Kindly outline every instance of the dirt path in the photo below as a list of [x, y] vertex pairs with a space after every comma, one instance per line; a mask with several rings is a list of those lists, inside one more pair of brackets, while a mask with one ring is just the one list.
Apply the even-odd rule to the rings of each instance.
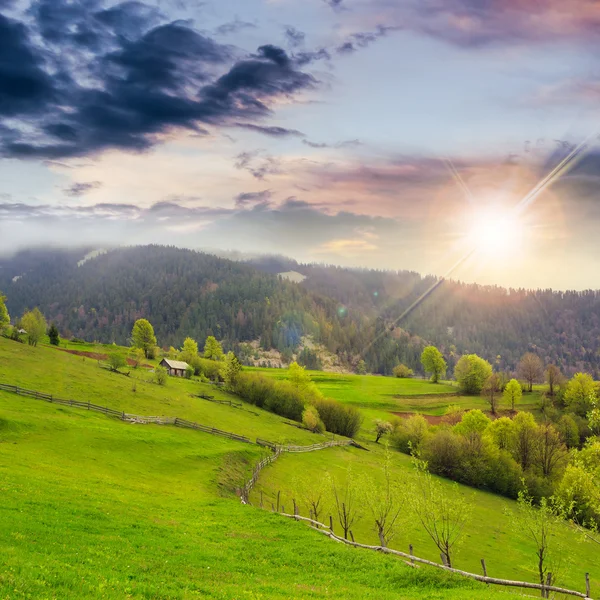
[[[107, 360], [109, 355], [95, 352], [83, 351], [71, 349], [59, 348], [54, 348], [57, 350], [71, 354], [75, 355], [80, 356], [94, 360]], [[128, 366], [135, 366], [135, 361], [127, 357], [126, 359]], [[151, 365], [145, 364], [140, 365], [141, 366], [149, 369], [153, 368]]]

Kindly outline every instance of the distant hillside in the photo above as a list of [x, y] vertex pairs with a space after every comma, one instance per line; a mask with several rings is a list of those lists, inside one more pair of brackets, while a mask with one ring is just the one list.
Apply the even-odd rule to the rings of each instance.
[[[39, 306], [50, 320], [56, 321], [63, 334], [106, 342], [126, 343], [135, 318], [148, 317], [153, 323], [161, 345], [180, 346], [187, 335], [201, 341], [209, 334], [223, 340], [226, 347], [243, 352], [242, 342], [258, 342], [264, 350], [274, 349], [289, 357], [299, 347], [302, 336], [308, 336], [338, 358], [339, 364], [352, 369], [362, 357], [371, 372], [389, 373], [399, 360], [418, 370], [420, 352], [426, 343], [435, 343], [444, 351], [451, 368], [460, 354], [475, 351], [503, 369], [513, 370], [522, 353], [533, 349], [547, 362], [557, 362], [565, 371], [587, 370], [598, 376], [600, 368], [600, 293], [511, 290], [445, 281], [400, 322], [396, 319], [437, 280], [407, 271], [392, 272], [300, 264], [285, 257], [262, 257], [245, 262], [228, 260], [203, 253], [169, 247], [151, 246], [117, 249], [95, 256], [92, 248], [64, 251], [46, 249], [24, 251], [10, 258], [0, 259], [0, 288], [8, 297], [8, 306], [13, 317], [34, 306]], [[314, 367], [319, 357], [303, 353], [305, 363]], [[291, 271], [296, 282], [288, 280]]]

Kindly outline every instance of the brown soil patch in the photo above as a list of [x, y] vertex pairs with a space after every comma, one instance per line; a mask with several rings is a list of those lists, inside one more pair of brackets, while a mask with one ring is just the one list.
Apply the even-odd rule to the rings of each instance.
[[418, 414], [420, 414], [426, 419], [429, 424], [434, 425], [440, 424], [442, 422], [443, 416], [432, 415], [428, 415], [419, 413], [401, 412], [391, 412], [396, 416], [398, 416], [404, 419], [407, 419]]

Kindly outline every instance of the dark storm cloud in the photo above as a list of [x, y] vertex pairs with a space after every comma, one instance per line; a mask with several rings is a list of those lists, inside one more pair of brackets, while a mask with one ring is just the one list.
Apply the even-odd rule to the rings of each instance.
[[243, 123], [235, 123], [236, 127], [250, 130], [272, 137], [304, 137], [303, 133], [297, 130], [276, 126], [265, 126]]
[[72, 197], [79, 197], [84, 195], [88, 192], [101, 187], [102, 183], [98, 181], [93, 181], [91, 182], [87, 182], [75, 183], [68, 187], [63, 190], [66, 195]]
[[219, 35], [226, 35], [239, 32], [245, 29], [249, 29], [256, 28], [256, 25], [253, 23], [240, 20], [237, 18], [232, 21], [223, 24], [216, 29], [215, 33]]
[[[283, 49], [273, 45], [260, 46], [256, 54], [235, 60], [236, 51], [196, 31], [186, 22], [177, 21], [156, 26], [158, 12], [139, 2], [126, 2], [105, 10], [99, 0], [38, 0], [30, 10], [28, 24], [0, 17], [0, 155], [54, 159], [91, 154], [109, 148], [142, 151], [156, 143], [158, 135], [179, 127], [205, 134], [201, 124], [217, 126], [226, 125], [239, 119], [254, 120], [270, 116], [272, 103], [279, 97], [290, 97], [317, 84], [314, 77], [300, 70]], [[46, 43], [44, 50], [33, 43], [39, 35]]]
[[270, 199], [273, 193], [269, 190], [263, 190], [258, 192], [247, 192], [238, 194], [235, 198], [235, 205], [239, 208], [244, 208], [259, 204], [263, 206], [266, 206], [270, 204]]

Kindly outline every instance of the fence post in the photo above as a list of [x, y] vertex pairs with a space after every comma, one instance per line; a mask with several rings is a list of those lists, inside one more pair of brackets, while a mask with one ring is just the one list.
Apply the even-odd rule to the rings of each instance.
[[[485, 561], [486, 560], [482, 558], [481, 561], [482, 568], [483, 570], [483, 574], [486, 579], [487, 579], [487, 571]], [[489, 585], [488, 583], [487, 585]]]
[[352, 542], [356, 542], [355, 541], [352, 530], [349, 530], [349, 532]]
[[53, 401], [53, 397], [54, 396], [50, 395], [50, 399], [49, 400], [51, 404]]
[[411, 557], [411, 564], [414, 565], [415, 563], [413, 558], [413, 545], [411, 544], [409, 544], [409, 553]]
[[285, 509], [284, 505], [281, 505], [281, 512], [284, 513], [285, 513]]
[[279, 512], [280, 502], [280, 491], [278, 491], [277, 498], [277, 512]]
[[261, 489], [260, 496], [260, 507], [262, 510], [263, 506], [263, 492]]
[[121, 418], [123, 419], [121, 420], [125, 420], [125, 414], [123, 410], [122, 414]]
[[591, 591], [590, 586], [590, 582], [589, 573], [587, 573], [585, 574], [586, 584], [586, 597], [589, 598], [590, 596]]
[[296, 516], [296, 521], [300, 520], [297, 518], [299, 513], [298, 511], [298, 507], [296, 503], [295, 499], [293, 499], [294, 512], [295, 518]]
[[331, 514], [329, 517], [329, 524], [330, 532], [333, 533], [333, 518]]

